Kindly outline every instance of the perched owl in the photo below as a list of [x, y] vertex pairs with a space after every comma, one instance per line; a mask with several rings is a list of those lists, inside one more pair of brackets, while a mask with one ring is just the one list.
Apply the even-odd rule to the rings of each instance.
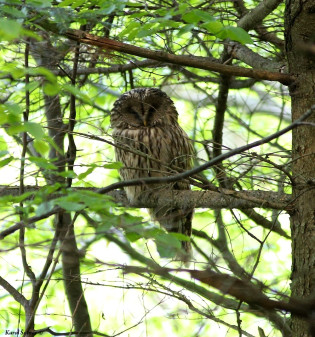
[[[111, 113], [111, 125], [113, 129], [113, 136], [116, 144], [121, 147], [115, 147], [116, 159], [125, 165], [119, 172], [123, 180], [127, 180], [148, 177], [162, 177], [170, 175], [172, 165], [188, 170], [192, 167], [193, 147], [187, 135], [178, 124], [178, 114], [173, 102], [163, 91], [153, 88], [137, 88], [123, 94], [115, 103]], [[181, 209], [168, 207], [149, 209], [151, 216], [161, 224], [168, 232], [182, 233], [190, 237], [192, 228], [191, 224], [193, 209]], [[179, 181], [171, 184], [143, 185], [124, 187], [128, 198], [133, 203], [141, 194], [161, 189], [184, 190], [191, 189], [188, 181]], [[182, 258], [187, 260], [191, 250], [191, 245], [189, 241], [181, 241], [185, 252]], [[159, 160], [159, 162], [148, 159], [122, 148], [123, 147], [139, 151]]]

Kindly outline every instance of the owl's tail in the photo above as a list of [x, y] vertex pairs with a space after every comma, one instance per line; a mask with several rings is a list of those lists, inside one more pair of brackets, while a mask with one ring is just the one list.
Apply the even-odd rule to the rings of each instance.
[[[175, 208], [155, 208], [149, 210], [150, 213], [153, 219], [158, 221], [163, 228], [172, 233], [180, 233], [190, 238], [192, 231], [192, 223], [193, 209], [186, 210]], [[181, 242], [182, 250], [177, 254], [176, 259], [183, 261], [187, 265], [192, 257], [192, 249], [191, 242], [182, 240]]]

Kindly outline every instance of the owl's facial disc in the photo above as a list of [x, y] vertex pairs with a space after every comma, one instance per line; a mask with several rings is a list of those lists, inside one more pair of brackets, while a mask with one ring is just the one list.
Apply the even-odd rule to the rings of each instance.
[[136, 127], [142, 126], [147, 127], [151, 127], [156, 124], [157, 121], [160, 117], [158, 113], [158, 106], [147, 102], [137, 100], [137, 101], [134, 100], [128, 104], [124, 110], [127, 112], [123, 115], [129, 125]]

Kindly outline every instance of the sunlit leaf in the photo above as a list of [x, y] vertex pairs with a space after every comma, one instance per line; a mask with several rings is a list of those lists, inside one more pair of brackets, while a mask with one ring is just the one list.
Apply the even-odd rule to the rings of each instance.
[[42, 155], [44, 156], [49, 150], [49, 146], [45, 140], [43, 140], [35, 139], [33, 143], [36, 150], [38, 152]]
[[104, 165], [103, 167], [107, 169], [121, 169], [124, 165], [120, 162], [112, 162], [114, 163], [109, 163]]
[[214, 20], [209, 22], [208, 22], [201, 25], [201, 27], [205, 28], [210, 33], [216, 35], [223, 29], [223, 26], [221, 22], [216, 20]]
[[38, 123], [30, 122], [26, 122], [24, 123], [25, 129], [25, 131], [29, 132], [33, 137], [39, 140], [44, 138], [45, 136], [45, 134], [43, 128]]
[[84, 172], [80, 174], [79, 174], [77, 178], [80, 180], [84, 179], [93, 172], [96, 167], [96, 165], [91, 167], [90, 167]]

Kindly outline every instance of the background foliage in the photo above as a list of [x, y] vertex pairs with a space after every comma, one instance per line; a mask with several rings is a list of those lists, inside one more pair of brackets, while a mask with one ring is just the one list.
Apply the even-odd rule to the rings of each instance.
[[[93, 331], [96, 335], [117, 336], [180, 336], [280, 336], [288, 333], [287, 314], [253, 306], [197, 280], [186, 271], [179, 261], [172, 260], [183, 238], [166, 233], [152, 222], [144, 209], [130, 207], [97, 190], [118, 181], [120, 164], [115, 161], [109, 121], [110, 111], [115, 100], [125, 91], [135, 87], [159, 87], [172, 97], [179, 112], [179, 122], [193, 141], [196, 150], [195, 167], [229, 150], [265, 137], [287, 126], [290, 121], [288, 89], [277, 82], [225, 75], [201, 69], [114, 52], [71, 40], [65, 37], [70, 28], [151, 50], [164, 51], [170, 54], [198, 56], [217, 63], [278, 72], [284, 63], [283, 18], [284, 5], [280, 4], [264, 18], [256, 19], [250, 28], [240, 21], [254, 11], [261, 1], [131, 1], [35, 0], [15, 1], [0, 1], [1, 77], [0, 104], [1, 232], [17, 223], [24, 223], [26, 228], [10, 233], [1, 240], [1, 277], [15, 289], [1, 288], [0, 299], [1, 334], [6, 330], [25, 329], [25, 303], [17, 295], [16, 290], [30, 300], [36, 291], [40, 294], [33, 308], [36, 330], [43, 329], [45, 335], [78, 330], [72, 318], [77, 313], [69, 309], [64, 289], [61, 255], [65, 245], [53, 214], [71, 212], [77, 248], [73, 253], [80, 259], [81, 281], [88, 307]], [[256, 207], [237, 209], [197, 208], [193, 220], [193, 259], [189, 269], [203, 270], [209, 268], [219, 274], [228, 274], [250, 282], [270, 298], [279, 299], [289, 295], [290, 254], [289, 221], [285, 211], [258, 203]], [[206, 170], [192, 180], [194, 190], [231, 191], [264, 191], [291, 194], [290, 167], [290, 133], [254, 149], [240, 153]], [[157, 263], [172, 270], [164, 274], [152, 273]], [[136, 265], [143, 269], [125, 269]]]

